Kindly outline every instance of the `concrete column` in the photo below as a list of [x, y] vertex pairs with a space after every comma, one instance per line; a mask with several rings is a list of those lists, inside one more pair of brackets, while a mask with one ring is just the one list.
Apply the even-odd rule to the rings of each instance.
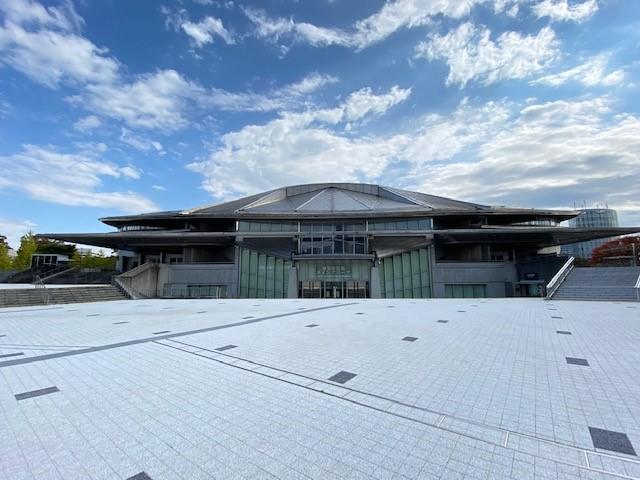
[[370, 298], [381, 298], [381, 289], [379, 273], [379, 266], [374, 263], [370, 270], [370, 283], [369, 287], [370, 291]]
[[298, 281], [297, 268], [294, 263], [289, 271], [288, 281], [287, 298], [298, 298]]

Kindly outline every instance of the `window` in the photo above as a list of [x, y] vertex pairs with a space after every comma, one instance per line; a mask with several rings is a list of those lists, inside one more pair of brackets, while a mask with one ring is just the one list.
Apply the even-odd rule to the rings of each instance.
[[247, 221], [238, 221], [238, 231], [247, 232], [293, 232], [297, 231], [297, 222], [269, 222]]
[[445, 284], [445, 298], [487, 298], [487, 284]]
[[343, 255], [364, 254], [368, 254], [367, 241], [365, 235], [349, 235], [333, 234], [335, 235], [309, 236], [301, 237], [299, 252], [300, 255]]
[[369, 231], [392, 230], [428, 230], [432, 229], [432, 218], [412, 218], [410, 219], [395, 219], [373, 220], [369, 220]]

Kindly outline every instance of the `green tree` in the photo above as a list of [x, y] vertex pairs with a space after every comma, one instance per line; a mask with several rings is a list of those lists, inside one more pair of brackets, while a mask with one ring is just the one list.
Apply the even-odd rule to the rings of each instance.
[[20, 245], [13, 263], [13, 268], [20, 270], [25, 270], [31, 267], [31, 256], [36, 252], [37, 244], [35, 236], [32, 232], [29, 232], [20, 238]]
[[106, 256], [101, 251], [97, 254], [91, 253], [82, 255], [76, 252], [71, 259], [71, 266], [78, 268], [95, 268], [103, 270], [115, 270], [117, 256]]
[[8, 270], [12, 268], [12, 262], [9, 256], [8, 251], [8, 246], [6, 242], [0, 241], [0, 270]]
[[54, 254], [65, 255], [71, 257], [75, 254], [76, 250], [75, 245], [66, 243], [59, 241], [55, 240], [51, 240], [43, 238], [36, 238], [37, 248], [35, 253], [44, 254]]

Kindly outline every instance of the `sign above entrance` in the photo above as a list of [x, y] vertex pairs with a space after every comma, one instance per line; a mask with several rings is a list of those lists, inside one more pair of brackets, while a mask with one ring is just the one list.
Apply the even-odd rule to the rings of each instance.
[[317, 278], [330, 277], [351, 277], [352, 274], [351, 265], [339, 264], [334, 265], [330, 264], [317, 264], [316, 266], [315, 273]]

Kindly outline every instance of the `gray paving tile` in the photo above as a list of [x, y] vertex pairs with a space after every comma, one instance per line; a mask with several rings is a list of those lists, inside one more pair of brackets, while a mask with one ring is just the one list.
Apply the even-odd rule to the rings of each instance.
[[235, 345], [230, 345], [232, 344], [224, 346], [222, 346], [214, 349], [217, 351], [224, 351], [236, 348], [238, 347]]
[[32, 398], [53, 393], [60, 391], [56, 386], [51, 386], [53, 387], [48, 387], [36, 390], [21, 393], [15, 395], [16, 400], [20, 401], [21, 400]]
[[347, 371], [341, 371], [327, 379], [330, 381], [337, 383], [343, 384], [357, 376], [358, 375]]
[[607, 450], [630, 455], [636, 456], [636, 453], [628, 437], [625, 433], [591, 427], [588, 428], [595, 448]]
[[582, 358], [568, 357], [566, 357], [566, 360], [567, 364], [574, 365], [586, 366], [590, 366], [587, 360]]
[[129, 480], [152, 480], [152, 479], [148, 474], [144, 472], [141, 472], [137, 474], [126, 479]]

